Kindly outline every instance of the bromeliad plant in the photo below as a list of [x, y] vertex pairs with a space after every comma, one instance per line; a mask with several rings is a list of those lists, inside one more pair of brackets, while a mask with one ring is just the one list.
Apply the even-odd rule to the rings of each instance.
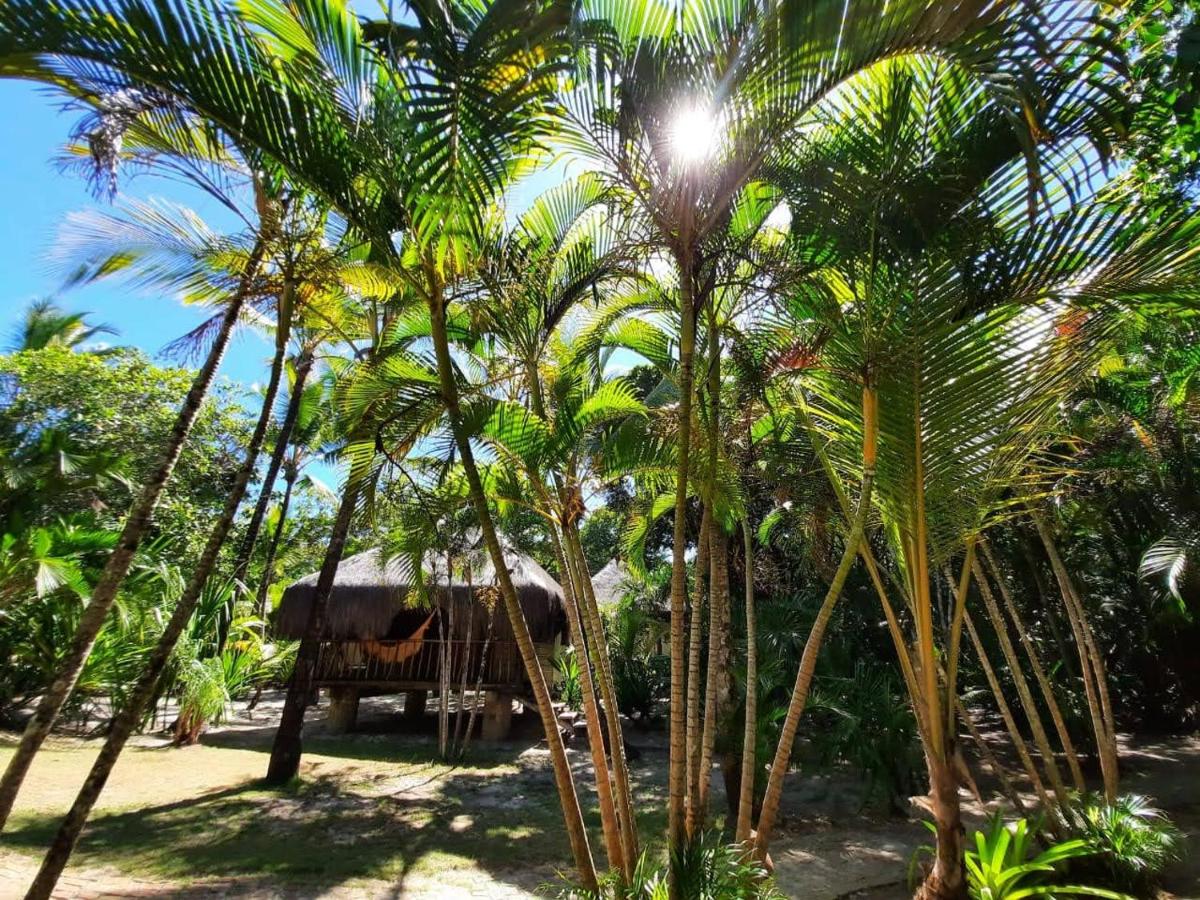
[[1034, 846], [1034, 834], [1025, 818], [1007, 824], [996, 817], [986, 831], [975, 832], [974, 850], [968, 850], [965, 857], [969, 892], [972, 900], [1024, 900], [1035, 896], [1053, 900], [1076, 896], [1100, 897], [1109, 900], [1132, 900], [1127, 895], [1104, 888], [1086, 885], [1058, 883], [1053, 879], [1061, 874], [1064, 864], [1095, 852], [1084, 840], [1071, 840], [1058, 843], [1039, 853]]

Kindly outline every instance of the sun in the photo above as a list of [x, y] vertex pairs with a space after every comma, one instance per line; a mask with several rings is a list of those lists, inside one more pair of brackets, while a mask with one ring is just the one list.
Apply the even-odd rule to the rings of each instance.
[[698, 105], [681, 108], [672, 119], [670, 130], [670, 138], [673, 155], [684, 164], [694, 164], [706, 160], [712, 153], [716, 147], [718, 139], [718, 123], [706, 107]]

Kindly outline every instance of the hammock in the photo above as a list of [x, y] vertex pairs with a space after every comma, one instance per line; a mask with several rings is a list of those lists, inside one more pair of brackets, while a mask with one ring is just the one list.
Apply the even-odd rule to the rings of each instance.
[[436, 614], [436, 609], [409, 637], [398, 641], [381, 642], [373, 640], [360, 641], [362, 650], [367, 656], [385, 663], [400, 663], [419, 654], [424, 645], [424, 635], [431, 625]]

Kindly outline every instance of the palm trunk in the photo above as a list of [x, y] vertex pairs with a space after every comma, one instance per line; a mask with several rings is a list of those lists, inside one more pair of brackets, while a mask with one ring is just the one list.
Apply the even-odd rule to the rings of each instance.
[[970, 711], [956, 698], [955, 702], [961, 719], [966, 726], [982, 757], [998, 780], [1002, 791], [1012, 804], [1015, 811], [1022, 815], [1026, 814], [1027, 810], [1007, 771], [1002, 765], [989, 746], [978, 728]]
[[859, 506], [851, 525], [841, 559], [813, 625], [805, 645], [776, 752], [772, 762], [764, 795], [755, 837], [755, 851], [759, 858], [765, 858], [782, 797], [783, 782], [789, 767], [794, 741], [810, 689], [817, 659], [828, 623], [858, 551], [858, 546], [863, 534], [873, 480], [873, 471], [864, 475]]
[[746, 645], [745, 714], [738, 806], [735, 834], [735, 841], [744, 844], [749, 840], [752, 825], [754, 788], [756, 769], [757, 703], [757, 636], [754, 583], [753, 552], [753, 538], [749, 518], [742, 520], [745, 562], [745, 591]]
[[[291, 433], [299, 413], [304, 385], [313, 363], [312, 357], [306, 352], [297, 365], [295, 379], [290, 391], [288, 404], [264, 478], [254, 510], [239, 548], [233, 571], [235, 590], [241, 590], [247, 579], [250, 563], [269, 507], [273, 489], [286, 454]], [[229, 619], [222, 619], [222, 626], [218, 642], [218, 654], [223, 650], [227, 639]], [[280, 321], [282, 327], [285, 318], [281, 312]], [[288, 327], [284, 334], [286, 345]]]
[[297, 475], [288, 471], [285, 475], [285, 490], [280, 505], [277, 521], [269, 542], [257, 591], [255, 606], [257, 616], [262, 622], [262, 634], [266, 638], [267, 628], [267, 598], [273, 578], [274, 565], [284, 528]]
[[607, 639], [576, 523], [572, 522], [566, 530], [569, 550], [574, 554], [582, 588], [580, 595], [590, 646], [597, 671], [597, 679], [610, 741], [610, 753], [613, 769], [613, 785], [625, 853], [626, 876], [632, 876], [639, 854], [639, 839], [635, 814], [632, 803], [632, 788], [626, 759], [623, 734], [609, 656]]
[[179, 637], [192, 615], [231, 529], [239, 507], [257, 464], [259, 454], [270, 420], [283, 366], [283, 354], [277, 352], [260, 415], [220, 517], [214, 526], [199, 560], [144, 670], [125, 705], [113, 720], [103, 747], [53, 841], [26, 896], [27, 900], [48, 900], [57, 884], [91, 812], [128, 739], [142, 719], [148, 705], [153, 701], [159, 679], [173, 652]]
[[966, 886], [964, 866], [964, 851], [965, 837], [958, 795], [958, 778], [948, 758], [927, 753], [927, 765], [929, 770], [931, 807], [936, 831], [935, 865], [918, 892], [920, 900], [959, 900], [966, 897]]
[[705, 712], [701, 738], [701, 750], [698, 765], [698, 806], [696, 812], [696, 826], [703, 828], [708, 814], [708, 800], [711, 788], [713, 755], [717, 729], [728, 708], [729, 616], [728, 551], [727, 537], [721, 527], [715, 523], [710, 531], [710, 602], [708, 656], [705, 691]]
[[1060, 587], [1070, 623], [1076, 640], [1089, 710], [1093, 725], [1106, 796], [1110, 801], [1116, 798], [1119, 779], [1117, 752], [1105, 671], [1102, 659], [1093, 639], [1083, 603], [1058, 551], [1049, 527], [1041, 515], [1034, 515], [1034, 521]]
[[693, 833], [699, 806], [699, 760], [701, 747], [700, 682], [704, 597], [709, 565], [711, 526], [711, 505], [706, 502], [703, 509], [697, 544], [697, 553], [693, 569], [694, 575], [693, 596], [690, 615], [687, 681], [687, 792], [685, 829], [690, 838]]
[[477, 515], [481, 533], [495, 569], [499, 588], [544, 728], [567, 832], [582, 888], [595, 892], [599, 887], [580, 806], [546, 681], [495, 529], [468, 435], [463, 427], [446, 327], [444, 302], [441, 296], [430, 297], [431, 329], [442, 396], [468, 484], [469, 494]]
[[147, 480], [127, 516], [120, 536], [90, 597], [58, 674], [43, 695], [0, 782], [0, 831], [4, 827], [34, 757], [49, 734], [74, 687], [127, 574], [143, 538], [150, 528], [156, 506], [179, 458], [180, 454], [226, 351], [265, 252], [265, 241], [260, 237], [254, 248], [204, 363], [196, 375], [169, 434], [157, 467]]
[[1050, 800], [1037, 768], [1034, 763], [1005, 698], [1003, 689], [991, 665], [984, 647], [969, 614], [964, 620], [982, 669], [1019, 759], [1042, 805], [1049, 809]]
[[1007, 630], [1006, 623], [999, 610], [980, 562], [977, 558], [974, 562], [974, 571], [986, 609], [998, 639], [1001, 650], [1009, 669], [1033, 736], [1034, 741], [1043, 759], [1043, 764], [1058, 803], [1063, 809], [1069, 805], [1070, 799], [1054, 754], [1026, 679], [1020, 665], [1020, 661], [1012, 644]]
[[[688, 249], [679, 253], [681, 330], [679, 371], [678, 438], [672, 551], [672, 573], [670, 597], [671, 651], [670, 728], [668, 789], [668, 848], [671, 854], [682, 848], [685, 839], [686, 747], [685, 647], [687, 510], [693, 392], [693, 364], [696, 322], [692, 256]], [[669, 895], [672, 900], [682, 900], [676, 865], [670, 865]]]
[[621, 872], [627, 879], [630, 874], [625, 864], [627, 858], [617, 817], [604, 743], [603, 732], [589, 658], [588, 645], [580, 609], [581, 579], [587, 575], [580, 573], [573, 560], [568, 558], [557, 533], [552, 528], [551, 535], [553, 548], [563, 575], [563, 585], [571, 642], [575, 650], [579, 668], [585, 720], [596, 783], [603, 835], [610, 868]]
[[303, 637], [300, 643], [278, 728], [274, 739], [265, 784], [278, 787], [292, 780], [298, 774], [302, 751], [302, 733], [305, 713], [310, 698], [321, 641], [324, 631], [327, 608], [337, 570], [343, 555], [359, 494], [359, 483], [350, 478], [346, 485], [320, 571]]
[[825, 631], [861, 543], [870, 504], [875, 471], [878, 424], [877, 398], [873, 388], [863, 387], [863, 454], [864, 470], [859, 505], [852, 520], [841, 559], [807, 639], [775, 755], [770, 769], [755, 836], [755, 854], [765, 860], [773, 827], [778, 814], [784, 781], [790, 762], [794, 740], [807, 699], [817, 659]]
[[1028, 658], [1063, 748], [1076, 790], [1082, 793], [1086, 790], [1086, 784], [1074, 745], [1072, 741], [1051, 683], [1041, 663], [1036, 649], [1013, 600], [1006, 578], [988, 544], [984, 543], [983, 552], [1000, 592], [1002, 600]]

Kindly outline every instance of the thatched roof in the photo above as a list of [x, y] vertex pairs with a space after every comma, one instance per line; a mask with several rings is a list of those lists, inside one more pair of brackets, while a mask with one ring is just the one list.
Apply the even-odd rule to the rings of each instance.
[[[380, 549], [374, 548], [344, 559], [338, 567], [326, 615], [325, 638], [330, 639], [376, 640], [405, 638], [429, 616], [430, 608], [425, 597], [414, 589], [408, 568], [396, 559], [385, 562]], [[507, 566], [535, 641], [546, 640], [562, 630], [563, 591], [556, 581], [532, 557], [506, 546]], [[444, 563], [425, 565], [426, 577], [436, 605], [448, 610], [452, 601], [456, 608], [480, 607], [479, 591], [496, 584], [495, 571], [487, 552], [476, 549], [455, 563], [470, 571], [470, 586], [463, 571], [457, 572], [448, 591]], [[292, 584], [283, 592], [275, 629], [281, 637], [300, 638], [305, 631], [319, 574], [315, 571]], [[495, 635], [501, 639], [512, 634], [502, 607], [494, 617]]]
[[592, 584], [598, 606], [602, 612], [608, 612], [616, 608], [620, 603], [629, 587], [630, 573], [624, 565], [614, 558], [592, 577]]

